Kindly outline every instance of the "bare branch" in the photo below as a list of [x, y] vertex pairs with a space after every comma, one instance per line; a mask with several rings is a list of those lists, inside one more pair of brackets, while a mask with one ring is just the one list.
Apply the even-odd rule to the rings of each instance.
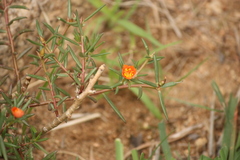
[[70, 118], [74, 111], [79, 108], [79, 107], [82, 102], [88, 95], [92, 94], [92, 89], [95, 84], [101, 75], [105, 68], [105, 64], [102, 64], [99, 68], [97, 72], [93, 78], [89, 80], [89, 83], [85, 90], [79, 95], [75, 101], [66, 112], [59, 117], [57, 117], [50, 123], [42, 129], [45, 133], [49, 131], [60, 124], [61, 123], [68, 118]]

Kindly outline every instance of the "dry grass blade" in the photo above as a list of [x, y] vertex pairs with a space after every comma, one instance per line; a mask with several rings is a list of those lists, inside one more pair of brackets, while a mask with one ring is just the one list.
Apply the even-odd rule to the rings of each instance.
[[43, 132], [45, 132], [45, 133], [56, 127], [61, 123], [68, 118], [70, 118], [74, 111], [79, 108], [79, 106], [86, 97], [90, 94], [94, 92], [95, 91], [92, 91], [93, 86], [94, 86], [98, 79], [101, 75], [105, 68], [105, 64], [102, 64], [99, 68], [97, 72], [93, 78], [89, 80], [89, 83], [85, 90], [79, 95], [75, 101], [65, 113], [60, 116], [55, 118], [52, 122], [47, 125], [48, 126], [43, 127]]
[[59, 125], [59, 126], [51, 130], [52, 131], [53, 131], [64, 128], [74, 125], [88, 121], [93, 120], [93, 119], [101, 117], [101, 114], [97, 113], [93, 113], [93, 114], [86, 115], [80, 118], [70, 121], [67, 122], [67, 123]]
[[36, 1], [38, 5], [41, 10], [44, 17], [47, 23], [47, 24], [51, 25], [49, 18], [42, 5], [44, 5], [38, 1]]
[[67, 151], [60, 150], [56, 153], [59, 154], [65, 154], [73, 156], [79, 158], [81, 160], [86, 160], [86, 159], [75, 153]]
[[182, 34], [179, 28], [178, 28], [174, 19], [171, 15], [168, 9], [167, 8], [165, 3], [164, 0], [159, 0], [159, 1], [161, 5], [164, 9], [164, 13], [169, 21], [169, 22], [177, 36], [180, 38], [182, 38]]
[[[215, 115], [215, 111], [211, 110], [213, 111], [210, 111], [210, 121], [209, 132], [208, 147], [208, 152], [210, 156], [216, 156], [213, 154], [215, 154], [214, 150], [215, 152], [214, 137], [214, 123]], [[212, 104], [211, 105], [211, 109], [214, 109], [215, 108], [215, 104], [216, 96], [215, 91], [213, 94]]]

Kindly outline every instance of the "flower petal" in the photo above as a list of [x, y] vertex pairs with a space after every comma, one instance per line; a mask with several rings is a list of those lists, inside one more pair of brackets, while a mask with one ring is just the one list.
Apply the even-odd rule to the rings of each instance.
[[122, 76], [127, 79], [132, 79], [136, 73], [136, 68], [133, 66], [123, 65], [122, 72]]
[[12, 113], [14, 117], [19, 118], [20, 118], [24, 115], [24, 111], [22, 109], [15, 107], [14, 106], [11, 110]]

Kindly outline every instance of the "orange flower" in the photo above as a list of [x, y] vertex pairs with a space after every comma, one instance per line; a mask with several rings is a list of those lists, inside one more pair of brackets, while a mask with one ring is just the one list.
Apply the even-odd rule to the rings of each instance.
[[127, 79], [132, 79], [136, 73], [136, 68], [133, 66], [123, 65], [122, 72], [122, 76]]
[[22, 109], [15, 107], [14, 106], [11, 110], [13, 115], [15, 116], [13, 117], [20, 118], [24, 115], [24, 111]]

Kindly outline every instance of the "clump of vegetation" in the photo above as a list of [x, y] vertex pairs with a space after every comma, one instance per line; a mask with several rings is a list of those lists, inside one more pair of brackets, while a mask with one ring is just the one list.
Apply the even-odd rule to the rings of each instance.
[[[51, 159], [56, 159], [57, 151], [49, 153], [39, 143], [47, 140], [44, 135], [60, 124], [68, 120], [72, 115], [80, 106], [85, 98], [97, 103], [96, 95], [100, 95], [104, 98], [119, 117], [124, 121], [126, 121], [124, 117], [109, 97], [108, 94], [112, 92], [116, 94], [122, 89], [128, 89], [137, 94], [139, 99], [141, 99], [152, 114], [161, 121], [162, 119], [162, 112], [167, 120], [168, 114], [164, 103], [164, 99], [161, 89], [177, 85], [181, 81], [175, 82], [167, 82], [166, 78], [162, 79], [160, 63], [158, 62], [164, 58], [156, 52], [173, 44], [163, 45], [156, 41], [153, 37], [125, 19], [123, 20], [116, 20], [121, 27], [126, 28], [130, 27], [129, 31], [139, 36], [143, 37], [142, 42], [146, 51], [145, 55], [138, 59], [133, 59], [131, 64], [126, 64], [121, 53], [117, 53], [118, 59], [118, 63], [111, 66], [107, 63], [99, 61], [99, 57], [105, 57], [110, 53], [103, 49], [99, 49], [104, 42], [100, 41], [103, 34], [97, 34], [85, 35], [85, 24], [106, 5], [97, 2], [98, 9], [86, 18], [79, 17], [78, 11], [72, 12], [70, 0], [68, 2], [68, 9], [67, 18], [58, 18], [59, 22], [63, 22], [66, 25], [63, 33], [59, 33], [59, 26], [55, 28], [47, 23], [40, 23], [36, 20], [36, 31], [38, 34], [38, 40], [26, 39], [32, 44], [39, 48], [35, 51], [30, 52], [33, 47], [29, 47], [20, 53], [16, 48], [15, 44], [21, 34], [33, 31], [25, 28], [14, 35], [12, 35], [10, 27], [16, 21], [20, 21], [27, 17], [19, 17], [9, 20], [9, 9], [28, 9], [24, 6], [18, 5], [12, 5], [12, 1], [0, 0], [0, 11], [5, 20], [5, 28], [0, 29], [0, 34], [6, 34], [8, 40], [0, 42], [0, 45], [8, 45], [12, 60], [12, 66], [0, 66], [3, 69], [8, 70], [9, 74], [14, 74], [14, 80], [7, 75], [1, 77], [0, 86], [4, 86], [8, 79], [11, 79], [11, 85], [5, 89], [0, 88], [1, 97], [0, 98], [1, 109], [0, 118], [0, 157], [6, 159], [34, 159], [34, 150], [37, 149], [45, 152], [44, 160]], [[213, 81], [213, 88], [219, 100], [223, 106], [226, 117], [222, 146], [218, 159], [238, 159], [240, 156], [239, 148], [240, 144], [240, 138], [236, 134], [236, 117], [235, 117], [237, 102], [237, 98], [230, 97], [228, 105], [225, 101], [217, 85]], [[158, 148], [161, 146], [163, 152], [162, 157], [166, 159], [174, 159], [171, 153], [170, 147], [167, 141], [167, 136], [165, 122], [159, 123], [160, 143], [147, 159], [143, 153], [139, 156], [137, 150], [132, 150], [132, 159], [139, 160], [152, 159]], [[50, 123], [45, 125], [42, 130], [38, 130], [35, 126], [29, 124], [29, 119], [33, 116], [32, 107], [39, 107], [44, 105], [48, 105], [47, 114], [55, 114], [56, 118]], [[70, 78], [72, 83], [75, 87], [75, 95], [71, 95], [55, 82], [60, 78]], [[23, 58], [25, 54], [33, 60], [29, 65], [35, 66], [29, 74], [23, 76], [24, 71], [29, 67], [19, 68], [18, 60]], [[161, 105], [161, 110], [150, 102], [144, 94], [144, 89], [151, 89], [155, 91]], [[107, 66], [114, 75], [113, 80], [108, 84], [102, 84], [99, 79]], [[40, 80], [44, 84], [40, 87], [36, 88], [36, 94], [30, 93], [27, 88], [33, 79]], [[116, 141], [116, 160], [123, 160], [123, 145], [118, 138]], [[153, 71], [155, 75], [155, 81], [153, 82], [148, 80], [148, 75], [142, 71], [149, 64], [153, 66]], [[151, 51], [144, 39], [148, 39], [152, 43], [159, 47], [153, 51]], [[113, 15], [109, 9], [105, 13], [109, 19], [113, 20]], [[52, 34], [47, 39], [44, 34], [47, 29]], [[66, 36], [71, 32], [70, 28], [74, 28], [71, 34], [73, 38]], [[66, 101], [73, 101], [71, 106], [66, 105]], [[70, 61], [75, 63], [74, 67], [69, 67]], [[202, 155], [199, 159], [211, 159]]]

